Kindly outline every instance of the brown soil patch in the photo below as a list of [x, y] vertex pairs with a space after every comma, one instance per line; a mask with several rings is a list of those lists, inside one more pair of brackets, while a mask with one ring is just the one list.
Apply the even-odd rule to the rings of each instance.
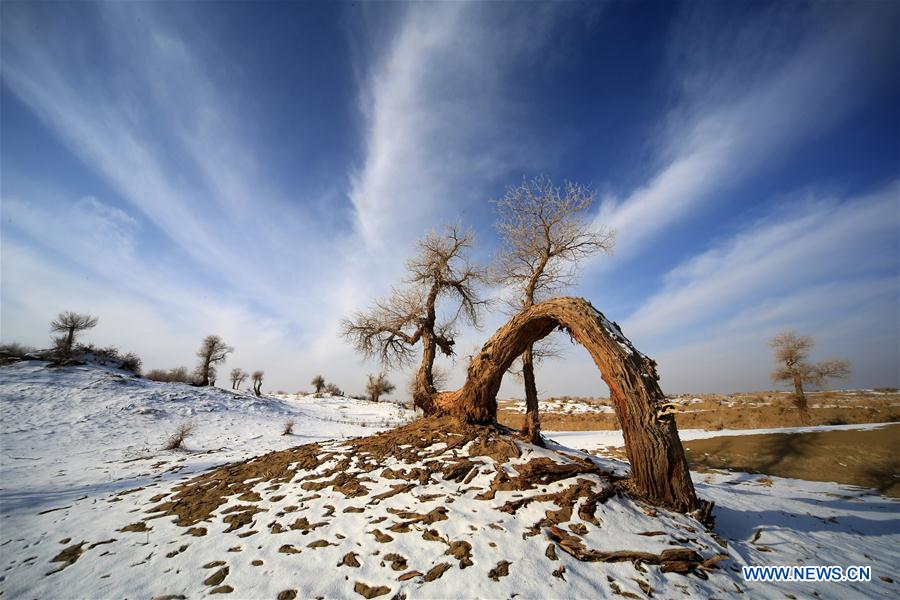
[[79, 543], [68, 547], [64, 549], [53, 558], [50, 562], [62, 562], [63, 564], [54, 570], [47, 573], [46, 575], [50, 575], [57, 572], [61, 571], [77, 561], [84, 551], [83, 546], [87, 542], [83, 541]]
[[498, 564], [494, 568], [489, 571], [488, 576], [491, 579], [498, 582], [500, 578], [508, 576], [509, 572], [509, 567], [511, 564], [511, 562], [503, 560], [498, 562]]
[[380, 596], [390, 593], [390, 588], [383, 586], [370, 586], [364, 583], [357, 581], [354, 587], [354, 591], [359, 594], [368, 599], [374, 598]]
[[424, 576], [424, 581], [428, 582], [433, 581], [440, 578], [445, 572], [451, 568], [451, 563], [441, 563], [430, 569]]
[[[679, 429], [702, 429], [707, 430], [794, 427], [802, 426], [798, 411], [793, 405], [791, 392], [769, 391], [726, 395], [706, 394], [697, 396], [700, 402], [678, 403], [672, 408]], [[810, 404], [811, 425], [827, 425], [900, 422], [900, 392], [827, 391], [807, 393]], [[615, 430], [620, 428], [616, 414], [595, 411], [596, 405], [610, 406], [607, 398], [579, 398], [565, 397], [546, 399], [553, 402], [553, 408], [548, 411], [546, 401], [540, 404], [541, 429], [548, 431], [574, 431]], [[524, 401], [499, 401], [498, 422], [515, 430], [521, 429], [524, 424], [524, 413], [510, 410], [515, 405], [524, 406]], [[693, 396], [684, 396], [685, 400], [692, 400]]]
[[900, 499], [900, 423], [872, 430], [855, 430], [736, 436], [727, 436], [684, 442], [685, 450], [691, 467], [705, 467], [763, 474], [817, 481], [830, 481], [872, 488], [885, 495]]

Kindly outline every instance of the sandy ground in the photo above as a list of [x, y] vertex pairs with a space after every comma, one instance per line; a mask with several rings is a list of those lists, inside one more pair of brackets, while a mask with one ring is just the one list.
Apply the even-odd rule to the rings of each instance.
[[756, 473], [816, 481], [830, 481], [875, 489], [885, 495], [900, 499], [900, 423], [876, 429], [731, 436], [688, 441], [684, 443], [691, 469], [704, 467]]
[[[704, 429], [709, 430], [795, 427], [803, 425], [790, 393], [781, 391], [723, 394], [669, 396], [679, 429]], [[895, 422], [900, 421], [900, 394], [893, 390], [845, 390], [841, 391], [816, 391], [807, 393], [811, 416], [810, 425], [832, 425]], [[618, 423], [608, 398], [586, 398], [564, 397], [541, 399], [540, 404], [542, 428], [546, 431], [585, 431], [618, 429]], [[519, 429], [523, 424], [524, 400], [499, 400], [498, 420], [508, 426]]]

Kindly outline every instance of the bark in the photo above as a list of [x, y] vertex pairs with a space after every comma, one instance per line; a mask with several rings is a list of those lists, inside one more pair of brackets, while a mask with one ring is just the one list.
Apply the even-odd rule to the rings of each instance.
[[421, 341], [423, 345], [423, 354], [419, 369], [417, 373], [416, 382], [416, 387], [414, 395], [414, 405], [422, 410], [426, 416], [435, 413], [436, 409], [434, 402], [435, 389], [433, 382], [433, 365], [436, 354], [436, 345], [433, 334], [427, 330], [423, 330], [421, 336]]
[[687, 463], [673, 416], [664, 412], [666, 400], [659, 386], [654, 362], [636, 350], [615, 324], [610, 322], [586, 300], [578, 298], [555, 298], [524, 309], [496, 332], [470, 363], [466, 383], [458, 390], [437, 395], [434, 402], [441, 411], [481, 423], [490, 423], [496, 420], [496, 398], [503, 376], [515, 358], [522, 354], [533, 344], [559, 327], [565, 330], [590, 353], [611, 393], [611, 399], [623, 431], [627, 454], [631, 467], [633, 492], [652, 503], [686, 512], [700, 507], [690, 476]]
[[525, 418], [522, 430], [522, 434], [532, 443], [543, 445], [541, 438], [537, 390], [535, 381], [532, 346], [529, 346], [527, 350], [522, 354], [522, 373], [524, 381], [526, 401], [526, 411]]
[[793, 379], [795, 390], [795, 404], [799, 411], [802, 424], [807, 425], [810, 423], [810, 415], [809, 413], [807, 399], [804, 392], [802, 378], [799, 374], [795, 374]]
[[209, 374], [210, 362], [208, 359], [204, 358], [203, 364], [201, 368], [202, 378], [201, 382], [198, 384], [201, 386], [209, 386], [210, 384]]

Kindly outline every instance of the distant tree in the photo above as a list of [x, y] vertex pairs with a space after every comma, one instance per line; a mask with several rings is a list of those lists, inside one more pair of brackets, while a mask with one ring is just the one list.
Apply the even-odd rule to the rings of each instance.
[[325, 387], [324, 391], [328, 394], [334, 396], [343, 396], [344, 394], [342, 390], [334, 383], [328, 383]]
[[251, 379], [252, 387], [254, 393], [258, 398], [261, 394], [261, 387], [264, 375], [264, 371], [258, 370], [251, 375]]
[[214, 386], [217, 378], [217, 371], [214, 366], [210, 366], [208, 370], [209, 386]]
[[249, 377], [249, 374], [239, 368], [235, 368], [231, 370], [229, 376], [233, 390], [239, 390], [244, 381]]
[[[539, 177], [508, 188], [504, 197], [495, 202], [498, 212], [497, 229], [504, 243], [494, 270], [495, 281], [514, 290], [515, 294], [509, 303], [514, 313], [555, 295], [575, 282], [578, 262], [599, 252], [611, 252], [615, 239], [614, 231], [593, 225], [589, 212], [595, 194], [589, 187], [566, 181], [562, 187], [555, 186], [550, 178]], [[521, 357], [521, 375], [524, 381], [526, 401], [526, 415], [523, 432], [532, 442], [540, 443], [540, 432], [537, 390], [534, 373], [534, 359], [556, 355], [553, 347], [545, 343], [530, 346]]]
[[315, 389], [315, 393], [317, 396], [321, 394], [326, 385], [323, 375], [316, 375], [311, 382]]
[[794, 402], [800, 413], [801, 421], [805, 424], [810, 423], [810, 418], [807, 401], [804, 391], [804, 384], [820, 386], [829, 378], [845, 378], [849, 376], [851, 368], [851, 362], [841, 359], [833, 359], [816, 363], [807, 362], [810, 351], [815, 343], [811, 336], [798, 335], [794, 330], [784, 330], [770, 340], [769, 344], [774, 350], [774, 357], [778, 366], [771, 374], [772, 381], [793, 383], [794, 389]]
[[[407, 364], [414, 356], [413, 347], [421, 341], [422, 354], [414, 397], [415, 405], [429, 415], [436, 410], [433, 400], [436, 390], [433, 379], [433, 365], [438, 349], [446, 356], [453, 356], [457, 323], [460, 319], [478, 327], [481, 311], [490, 303], [479, 295], [478, 286], [486, 281], [486, 271], [469, 263], [467, 252], [473, 242], [473, 234], [461, 232], [459, 226], [448, 227], [443, 235], [431, 233], [418, 242], [419, 253], [407, 262], [407, 287], [394, 290], [387, 299], [377, 301], [368, 312], [355, 314], [351, 319], [342, 321], [342, 334], [365, 356], [378, 358], [385, 368], [397, 364]], [[457, 306], [441, 321], [438, 317], [438, 303], [442, 299], [452, 300]]]
[[395, 387], [386, 377], [384, 373], [377, 375], [369, 374], [366, 388], [366, 392], [373, 402], [378, 402], [380, 398], [383, 394], [389, 394], [393, 392]]
[[236, 388], [238, 380], [239, 381], [242, 370], [239, 368], [233, 368], [229, 374], [229, 379], [233, 388], [230, 389], [235, 390]]
[[206, 386], [210, 385], [210, 369], [215, 365], [224, 361], [229, 353], [233, 352], [234, 348], [227, 345], [218, 335], [209, 335], [205, 337], [196, 355], [200, 358], [200, 362], [197, 368], [197, 374], [198, 378], [197, 385], [202, 386]]
[[59, 314], [56, 319], [51, 322], [50, 327], [51, 331], [55, 333], [61, 333], [62, 335], [54, 339], [57, 348], [62, 355], [66, 356], [70, 355], [77, 336], [81, 332], [96, 326], [98, 322], [98, 318], [90, 315], [66, 311]]

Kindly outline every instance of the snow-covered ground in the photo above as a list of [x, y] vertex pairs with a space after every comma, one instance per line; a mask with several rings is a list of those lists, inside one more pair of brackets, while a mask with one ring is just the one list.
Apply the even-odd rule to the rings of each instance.
[[[790, 428], [700, 430], [702, 429], [689, 429], [679, 430], [679, 437], [684, 441], [730, 436], [787, 433], [798, 433], [849, 430], [872, 430], [892, 424], [890, 423], [871, 423], [867, 424], [853, 424], [847, 425], [794, 427]], [[601, 430], [599, 431], [548, 431], [544, 434], [563, 445], [582, 450], [591, 451], [609, 447], [624, 447], [624, 438], [621, 430]]]
[[[740, 590], [752, 597], [897, 598], [896, 568], [900, 563], [900, 504], [884, 497], [837, 485], [731, 473], [693, 473], [700, 496], [716, 501], [717, 539], [689, 517], [650, 509], [622, 495], [597, 505], [596, 523], [571, 517], [589, 548], [653, 552], [687, 544], [705, 557], [727, 555], [717, 569], [689, 575], [662, 573], [658, 567], [627, 562], [582, 562], [559, 549], [557, 560], [550, 560], [546, 535], [525, 535], [552, 503], [536, 501], [511, 514], [498, 509], [527, 495], [561, 492], [563, 481], [538, 487], [534, 492], [498, 491], [492, 500], [474, 498], [491, 483], [496, 468], [515, 475], [517, 466], [538, 458], [560, 459], [553, 449], [586, 456], [552, 444], [548, 451], [518, 442], [521, 456], [499, 465], [484, 457], [471, 458], [481, 467], [463, 482], [441, 477], [440, 467], [467, 454], [471, 444], [452, 450], [440, 443], [430, 447], [438, 471], [428, 483], [397, 493], [405, 482], [387, 479], [381, 468], [403, 469], [411, 466], [392, 457], [359, 479], [370, 489], [361, 498], [308, 486], [330, 469], [352, 474], [363, 458], [341, 442], [322, 442], [323, 463], [300, 471], [294, 481], [248, 480], [248, 493], [228, 500], [213, 517], [200, 523], [209, 533], [199, 537], [165, 517], [148, 521], [146, 531], [124, 526], [144, 522], [148, 506], [172, 495], [191, 473], [310, 442], [367, 435], [412, 417], [398, 405], [328, 397], [263, 397], [134, 379], [121, 372], [90, 366], [47, 369], [43, 363], [28, 362], [0, 368], [0, 592], [4, 598], [197, 597], [218, 590], [240, 598], [271, 598], [288, 589], [300, 590], [298, 597], [358, 597], [379, 592], [417, 597], [609, 597], [619, 591], [642, 599], [652, 589], [655, 598], [722, 597]], [[744, 583], [739, 570], [742, 565], [871, 565], [873, 581], [850, 584]], [[617, 444], [606, 437], [617, 432], [552, 433], [554, 440], [577, 449]], [[187, 419], [197, 426], [184, 451], [160, 451], [167, 435]], [[249, 504], [261, 515], [235, 531], [226, 531], [223, 522]], [[404, 534], [399, 520], [446, 515]], [[302, 514], [318, 529], [277, 530]], [[624, 472], [624, 462], [594, 458], [599, 466]], [[602, 475], [578, 475], [594, 487], [605, 484]], [[466, 570], [458, 553], [468, 545], [472, 564]], [[280, 435], [287, 418], [295, 421], [293, 437]], [[345, 564], [349, 553], [355, 553], [356, 568]], [[378, 540], [374, 530], [389, 534], [391, 541]], [[55, 563], [62, 549], [77, 548]], [[735, 432], [698, 432], [717, 436]], [[63, 559], [81, 552], [72, 563]]]
[[[551, 398], [542, 401], [540, 407], [541, 412], [548, 412], [574, 414], [606, 413], [611, 414], [614, 412], [611, 406], [601, 400], [594, 401], [582, 399], [571, 400], [556, 398]], [[497, 405], [500, 409], [515, 413], [526, 413], [526, 408], [524, 400], [500, 400]]]

